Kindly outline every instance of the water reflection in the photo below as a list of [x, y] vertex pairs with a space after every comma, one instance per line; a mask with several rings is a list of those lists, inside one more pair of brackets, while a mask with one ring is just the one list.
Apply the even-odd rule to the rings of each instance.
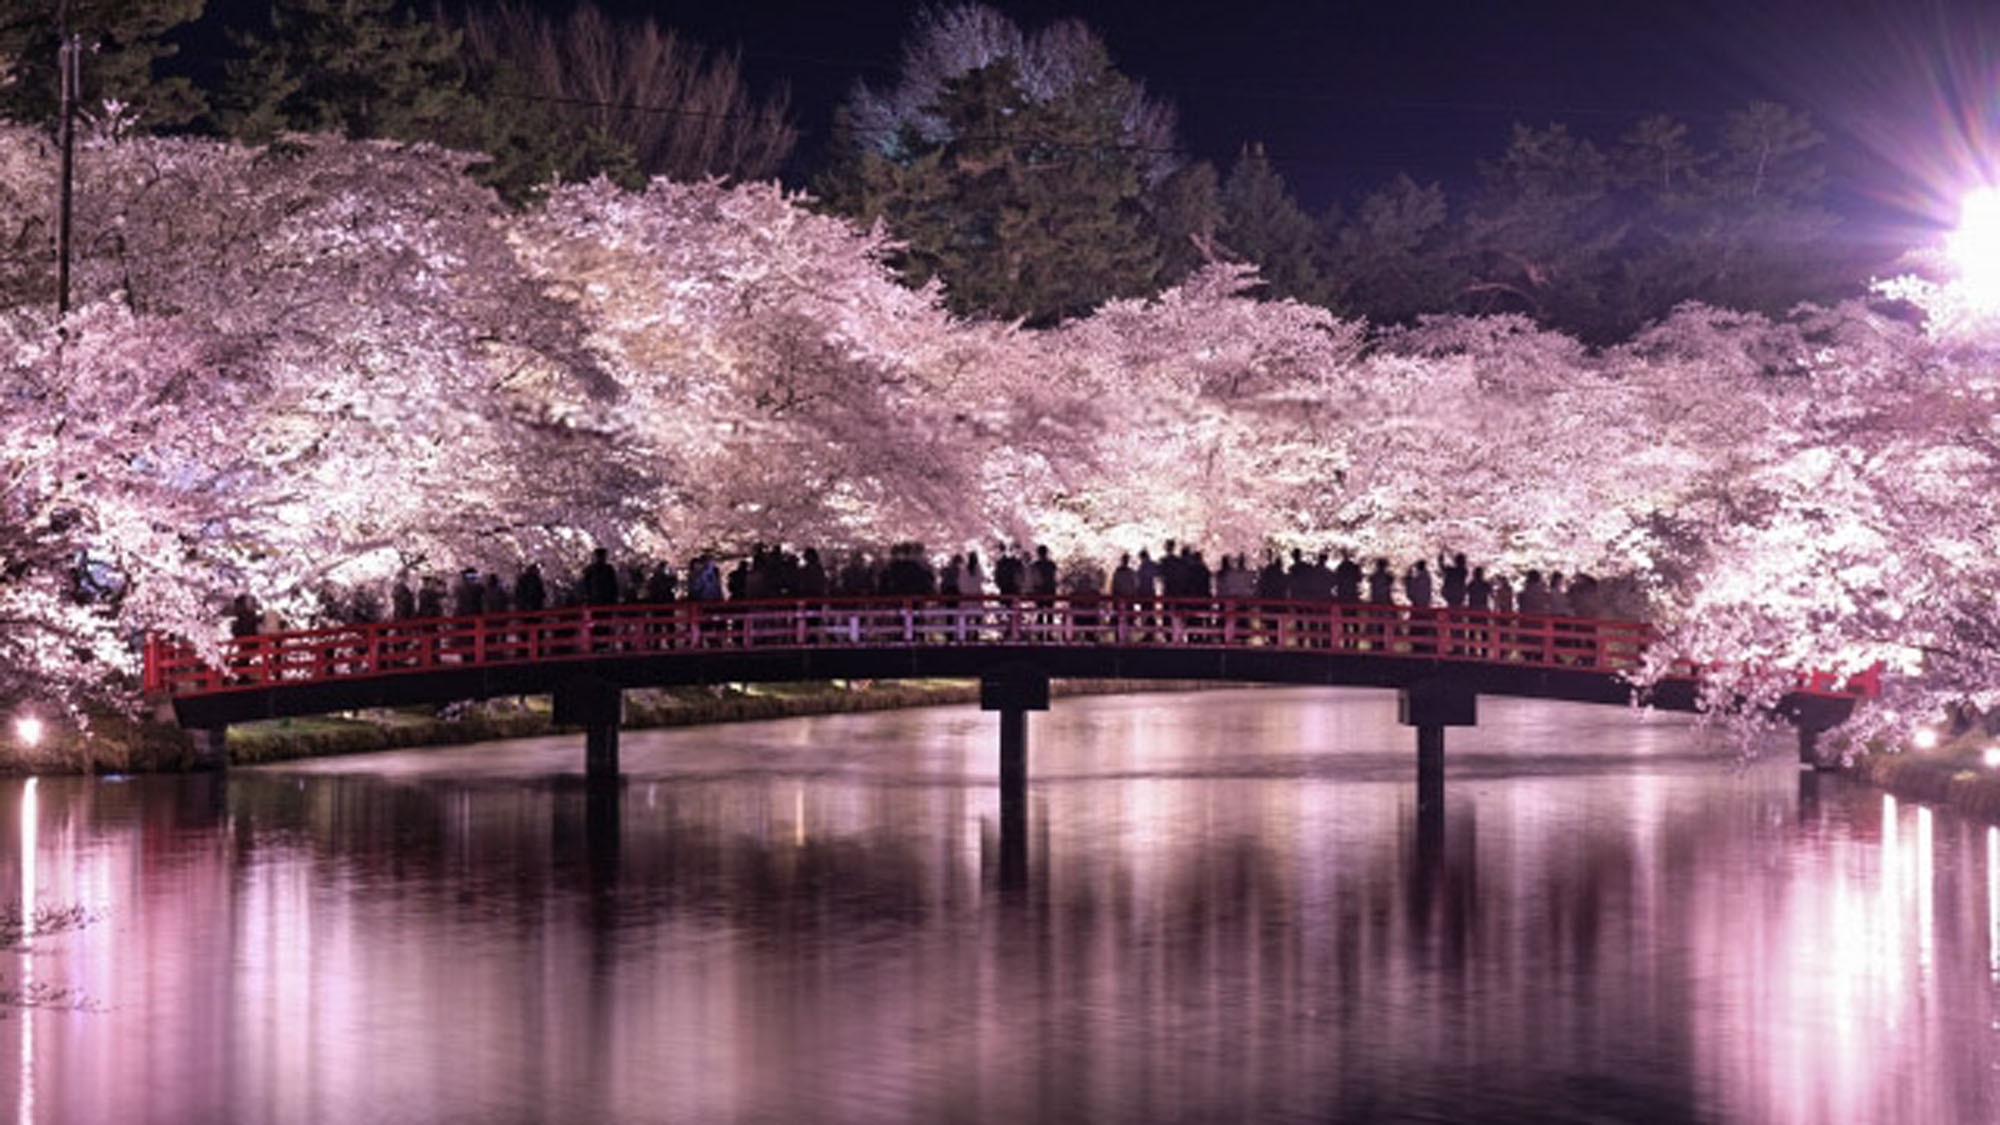
[[1408, 731], [1368, 692], [1269, 692], [1064, 702], [1036, 719], [1027, 801], [1010, 812], [996, 793], [991, 717], [950, 710], [627, 737], [622, 784], [585, 785], [577, 747], [550, 741], [338, 761], [216, 778], [0, 786], [0, 824], [20, 818], [22, 854], [0, 859], [5, 882], [105, 910], [105, 923], [37, 945], [34, 971], [89, 990], [107, 1003], [101, 1014], [17, 1013], [0, 1025], [16, 1067], [15, 1115], [116, 1121], [430, 1119], [698, 1121], [1385, 1120], [1951, 1121], [1993, 1119], [2000, 962], [2000, 833], [1775, 766], [1739, 775], [1700, 753], [1680, 726], [1605, 709], [1493, 704], [1478, 731], [1453, 731], [1446, 802], [1418, 804]]

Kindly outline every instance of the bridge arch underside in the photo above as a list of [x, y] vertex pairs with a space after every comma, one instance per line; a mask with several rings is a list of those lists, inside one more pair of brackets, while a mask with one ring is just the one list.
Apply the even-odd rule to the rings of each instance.
[[[735, 651], [604, 654], [569, 660], [474, 666], [247, 687], [173, 700], [177, 719], [187, 729], [211, 729], [250, 721], [363, 709], [549, 694], [583, 679], [620, 689], [723, 684], [869, 679], [1017, 677], [1024, 672], [1056, 678], [1409, 688], [1418, 685], [1464, 693], [1621, 705], [1635, 702], [1635, 688], [1621, 676], [1608, 672], [1429, 658], [1274, 649], [1174, 649], [1106, 646], [1082, 649], [1032, 645], [853, 649], [800, 647]], [[1800, 694], [1779, 707], [1783, 717], [1803, 727], [1825, 729], [1844, 719], [1852, 701]], [[1694, 711], [1697, 691], [1693, 680], [1666, 680], [1638, 696], [1638, 702], [1663, 710]]]

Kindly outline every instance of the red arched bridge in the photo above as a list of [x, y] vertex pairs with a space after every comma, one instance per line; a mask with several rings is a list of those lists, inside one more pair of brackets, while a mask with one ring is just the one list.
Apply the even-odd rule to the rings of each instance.
[[[1475, 723], [1477, 695], [1488, 694], [1694, 710], [1699, 670], [1683, 665], [1642, 691], [1633, 683], [1653, 631], [1641, 622], [1321, 601], [880, 597], [598, 606], [348, 625], [234, 638], [212, 664], [186, 644], [152, 638], [145, 651], [144, 690], [171, 703], [182, 726], [207, 733], [212, 753], [230, 723], [358, 709], [533, 694], [553, 695], [557, 721], [586, 728], [586, 771], [595, 778], [617, 774], [617, 727], [623, 690], [650, 686], [837, 679], [978, 678], [985, 708], [1001, 712], [1002, 790], [1025, 777], [1025, 712], [1047, 708], [1050, 677], [1376, 686], [1400, 691], [1402, 722], [1418, 729], [1420, 778], [1442, 778], [1443, 728]], [[1802, 760], [1811, 761], [1817, 734], [1845, 719], [1857, 699], [1877, 693], [1874, 673], [1862, 677], [1804, 676], [1776, 711], [1799, 728]]]

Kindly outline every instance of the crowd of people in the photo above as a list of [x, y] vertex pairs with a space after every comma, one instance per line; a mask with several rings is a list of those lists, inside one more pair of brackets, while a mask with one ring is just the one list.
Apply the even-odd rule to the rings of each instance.
[[[998, 545], [989, 568], [976, 549], [936, 556], [919, 543], [899, 543], [881, 555], [856, 550], [831, 566], [816, 549], [758, 545], [726, 569], [712, 554], [699, 554], [680, 569], [660, 561], [617, 566], [602, 547], [571, 577], [551, 578], [530, 562], [510, 582], [495, 572], [466, 568], [449, 584], [443, 576], [402, 577], [389, 588], [386, 605], [372, 589], [323, 594], [321, 612], [327, 621], [352, 624], [539, 610], [566, 606], [878, 596], [964, 598], [1183, 599], [1301, 601], [1444, 608], [1536, 615], [1638, 619], [1644, 609], [1630, 581], [1601, 582], [1588, 574], [1528, 569], [1517, 576], [1470, 564], [1462, 552], [1419, 560], [1398, 571], [1385, 556], [1364, 565], [1352, 551], [1270, 553], [1255, 567], [1244, 554], [1224, 555], [1213, 568], [1199, 550], [1168, 540], [1157, 557], [1148, 549], [1124, 554], [1109, 574], [1089, 562], [1060, 568], [1047, 548]], [[237, 636], [276, 631], [281, 624], [246, 595], [231, 607], [231, 630]]]

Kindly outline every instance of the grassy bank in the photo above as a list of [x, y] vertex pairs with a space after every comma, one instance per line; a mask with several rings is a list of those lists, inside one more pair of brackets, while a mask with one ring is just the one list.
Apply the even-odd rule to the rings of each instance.
[[1982, 758], [1986, 740], [1968, 741], [1929, 751], [1908, 750], [1897, 753], [1873, 753], [1860, 756], [1848, 771], [1850, 775], [1904, 798], [1945, 806], [1965, 814], [2000, 823], [2000, 772], [1985, 766]]
[[[428, 708], [368, 711], [345, 715], [279, 720], [234, 726], [227, 737], [232, 762], [241, 764], [544, 735], [557, 732], [546, 697], [525, 697], [436, 710]], [[977, 681], [905, 680], [854, 685], [818, 682], [634, 690], [626, 693], [626, 729], [644, 729], [977, 702], [979, 690]], [[171, 772], [191, 768], [195, 757], [186, 735], [170, 724], [133, 722], [115, 716], [94, 720], [88, 733], [58, 732], [41, 748], [8, 747], [0, 773], [24, 774]], [[1052, 693], [1061, 696], [1139, 691], [1188, 691], [1203, 685], [1136, 681], [1069, 680], [1052, 683]]]

